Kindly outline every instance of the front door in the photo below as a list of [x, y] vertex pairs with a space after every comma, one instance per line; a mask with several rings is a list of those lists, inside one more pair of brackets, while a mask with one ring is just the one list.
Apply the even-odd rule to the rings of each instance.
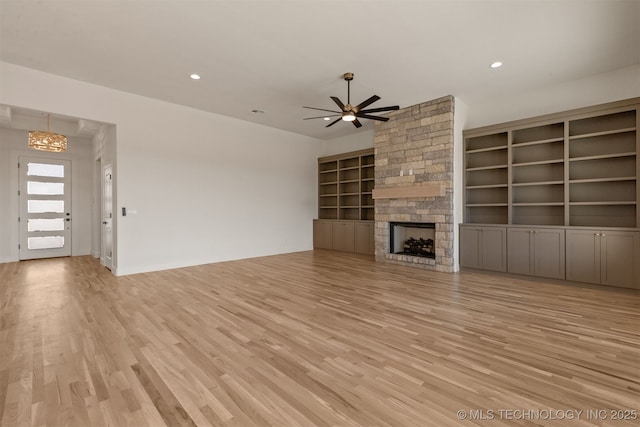
[[19, 161], [19, 194], [20, 214], [19, 218], [20, 238], [19, 254], [21, 260], [67, 256], [71, 256], [71, 178], [70, 161], [20, 156]]

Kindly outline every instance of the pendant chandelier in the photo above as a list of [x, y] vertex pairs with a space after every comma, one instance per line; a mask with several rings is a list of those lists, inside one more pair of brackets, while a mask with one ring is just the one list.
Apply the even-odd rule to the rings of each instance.
[[67, 147], [67, 137], [59, 134], [53, 133], [49, 131], [50, 119], [50, 114], [47, 114], [47, 131], [30, 131], [28, 135], [28, 146], [33, 149], [50, 152], [65, 152]]

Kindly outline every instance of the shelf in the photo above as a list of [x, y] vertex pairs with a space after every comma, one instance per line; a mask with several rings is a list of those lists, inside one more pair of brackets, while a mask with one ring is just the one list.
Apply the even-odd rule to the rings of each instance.
[[341, 209], [358, 209], [361, 207], [359, 206], [350, 205], [346, 206], [340, 206]]
[[534, 182], [516, 183], [512, 183], [512, 187], [520, 187], [531, 186], [552, 185], [563, 185], [565, 181], [561, 181], [557, 180], [559, 181], [538, 181]]
[[361, 180], [362, 182], [373, 181], [376, 179], [374, 178], [362, 178]]
[[342, 180], [341, 179], [340, 184], [345, 184], [349, 183], [360, 182], [360, 180], [356, 180], [358, 179], [354, 180]]
[[474, 149], [465, 151], [465, 154], [469, 154], [485, 152], [500, 150], [506, 149], [509, 147], [506, 145], [500, 145], [502, 146], [491, 147], [478, 149]]
[[369, 209], [367, 208], [372, 208], [370, 209], [374, 208], [374, 205], [363, 205], [362, 208]]
[[322, 194], [318, 196], [322, 197], [335, 197], [338, 195], [336, 194]]
[[509, 205], [506, 203], [493, 203], [481, 204], [475, 203], [477, 204], [466, 204], [466, 207], [506, 207]]
[[512, 203], [512, 206], [516, 207], [529, 206], [563, 206], [565, 202], [533, 202], [531, 203]]
[[631, 205], [635, 205], [638, 203], [635, 201], [595, 201], [593, 202], [570, 202], [569, 204], [572, 206], [610, 206]]
[[624, 153], [615, 153], [599, 155], [594, 156], [576, 157], [568, 159], [570, 162], [577, 161], [598, 160], [602, 159], [619, 158], [636, 156], [636, 152], [626, 152]]
[[341, 171], [356, 170], [360, 168], [359, 166], [354, 166], [352, 167], [341, 167], [340, 170]]
[[337, 209], [337, 206], [320, 206], [320, 209]]
[[569, 136], [569, 140], [575, 140], [585, 138], [600, 136], [611, 135], [621, 133], [637, 131], [635, 127], [629, 127], [627, 128], [617, 129], [605, 131], [589, 133]]
[[339, 171], [336, 169], [331, 169], [329, 170], [325, 170], [318, 172], [321, 174], [333, 173]]
[[512, 164], [512, 167], [518, 167], [527, 166], [540, 165], [551, 164], [564, 163], [564, 159], [554, 159], [552, 160], [547, 160], [531, 162], [526, 162], [514, 164]]
[[324, 182], [318, 184], [322, 186], [325, 185], [334, 185], [338, 183], [337, 181], [332, 181], [334, 182]]
[[497, 188], [507, 188], [508, 186], [508, 184], [493, 184], [489, 185], [474, 185], [468, 186], [465, 188], [469, 190], [478, 189]]
[[466, 171], [476, 171], [483, 170], [500, 169], [504, 169], [508, 168], [508, 165], [506, 164], [502, 164], [498, 165], [488, 166], [481, 167], [467, 168]]
[[558, 138], [553, 138], [535, 141], [526, 142], [520, 143], [512, 143], [512, 148], [524, 147], [528, 146], [558, 142], [563, 142], [564, 140], [563, 136]]
[[360, 166], [363, 168], [373, 168], [374, 166], [374, 164], [364, 164]]
[[340, 196], [356, 196], [362, 193], [356, 192], [350, 192], [348, 193], [340, 193]]
[[570, 180], [569, 183], [586, 183], [605, 182], [628, 181], [636, 181], [637, 177], [635, 176], [628, 176], [624, 177], [617, 177], [603, 178], [581, 179]]

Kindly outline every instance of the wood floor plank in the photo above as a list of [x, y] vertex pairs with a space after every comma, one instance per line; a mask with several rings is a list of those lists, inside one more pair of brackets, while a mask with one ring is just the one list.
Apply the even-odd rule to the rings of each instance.
[[[319, 250], [119, 277], [115, 277], [90, 256], [0, 264], [0, 422], [2, 426], [214, 426], [235, 427], [266, 426], [509, 426], [515, 425], [626, 426], [640, 423], [640, 294], [636, 291], [466, 272], [446, 274], [375, 262], [371, 257]], [[560, 411], [583, 410], [581, 417], [573, 420], [513, 418], [499, 410]], [[612, 420], [610, 410], [628, 410], [628, 420]], [[460, 419], [460, 409], [468, 416], [494, 414], [493, 419]], [[607, 419], [586, 416], [588, 410], [606, 410]]]

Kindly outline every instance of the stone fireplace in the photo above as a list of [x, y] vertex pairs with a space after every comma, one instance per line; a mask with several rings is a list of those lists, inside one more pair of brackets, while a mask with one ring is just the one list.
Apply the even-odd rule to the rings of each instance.
[[[386, 122], [376, 122], [374, 146], [375, 150], [375, 189], [373, 194], [375, 207], [375, 252], [377, 261], [410, 265], [438, 271], [453, 272], [453, 179], [454, 97], [448, 96], [413, 106], [389, 114], [390, 120]], [[432, 224], [434, 257], [416, 256], [412, 254], [400, 253], [392, 247], [392, 223]]]

